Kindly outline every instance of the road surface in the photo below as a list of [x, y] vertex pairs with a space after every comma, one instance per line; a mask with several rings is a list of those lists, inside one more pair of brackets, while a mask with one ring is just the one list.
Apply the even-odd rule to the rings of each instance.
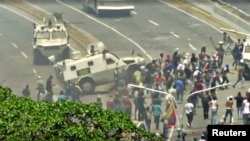
[[223, 0], [223, 1], [232, 5], [238, 8], [243, 11], [249, 15], [250, 15], [250, 7], [249, 9], [250, 5], [250, 1], [248, 0]]
[[[172, 52], [177, 45], [182, 51], [189, 51], [192, 49], [188, 46], [184, 46], [188, 43], [196, 44], [197, 48], [207, 43], [212, 51], [212, 49], [208, 37], [212, 35], [215, 38], [220, 39], [221, 35], [216, 31], [212, 29], [208, 26], [181, 13], [165, 5], [160, 4], [156, 4], [153, 6], [156, 13], [162, 15], [157, 17], [157, 16], [144, 9], [151, 8], [146, 3], [145, 6], [137, 4], [138, 10], [141, 6], [141, 10], [136, 11], [136, 14], [129, 18], [114, 18], [110, 19], [106, 18], [98, 19], [113, 27], [116, 27], [123, 34], [130, 37], [137, 35], [140, 39], [144, 39], [140, 43], [151, 55], [157, 57], [162, 50]], [[33, 67], [31, 59], [32, 51], [27, 47], [31, 47], [32, 37], [32, 24], [24, 19], [13, 14], [5, 10], [1, 9], [1, 22], [5, 28], [0, 31], [1, 35], [0, 38], [8, 47], [8, 42], [14, 42], [20, 50], [16, 50], [15, 47], [11, 48], [0, 48], [5, 50], [0, 51], [10, 52], [6, 58], [1, 57], [1, 63], [6, 64], [5, 70], [1, 70], [3, 76], [8, 76], [10, 81], [6, 81], [5, 85], [9, 86], [16, 92], [21, 91], [22, 87], [21, 84], [28, 83], [34, 85], [32, 89], [34, 92], [35, 86], [34, 81], [35, 81], [35, 77], [32, 71]], [[51, 12], [63, 12], [66, 20], [73, 23], [85, 22], [82, 24], [75, 24], [78, 26], [86, 30], [95, 36], [100, 40], [102, 40], [109, 45], [109, 48], [122, 54], [129, 54], [127, 47], [136, 48], [135, 46], [115, 33], [113, 33], [108, 29], [83, 15], [78, 12], [59, 4], [45, 3], [35, 3]], [[245, 92], [246, 89], [231, 88], [228, 90], [218, 92], [221, 107], [219, 112], [219, 116], [223, 115], [225, 110], [223, 107], [225, 98], [229, 95], [234, 95], [239, 91]], [[206, 124], [202, 118], [200, 109], [198, 110], [198, 114], [195, 118], [195, 123], [193, 124], [193, 128], [188, 130], [188, 133], [200, 131], [205, 128]], [[153, 39], [158, 40], [164, 39], [162, 45], [165, 41], [166, 34], [170, 36], [168, 44], [172, 44], [175, 46], [170, 48], [163, 47], [159, 47], [159, 51], [151, 47], [143, 46], [147, 44], [152, 45], [155, 43]], [[47, 66], [40, 67], [35, 67], [38, 73], [45, 77], [49, 74], [53, 73], [52, 68]], [[82, 99], [87, 102], [93, 102], [97, 96], [87, 96]], [[28, 60], [21, 60], [20, 49], [28, 56]], [[20, 61], [16, 65], [12, 64], [13, 65], [7, 64], [13, 56], [12, 62]], [[230, 80], [234, 83], [236, 77], [230, 74]], [[228, 63], [232, 62], [231, 57], [226, 57]], [[182, 105], [179, 104], [178, 113], [180, 113]], [[69, 4], [77, 8], [76, 3], [71, 3]], [[167, 17], [177, 17], [170, 19], [160, 17], [162, 16]], [[30, 79], [26, 76], [30, 69]], [[149, 28], [151, 32], [144, 32], [144, 29], [148, 29]], [[13, 69], [19, 65], [21, 69]], [[7, 74], [10, 70], [15, 72]], [[7, 25], [3, 22], [10, 22]], [[11, 24], [15, 25], [14, 30]], [[176, 135], [174, 131], [173, 139]], [[171, 34], [171, 31], [177, 34]], [[159, 132], [158, 130], [154, 130], [154, 132]], [[171, 10], [172, 14], [168, 14]], [[189, 22], [180, 19], [185, 19]], [[192, 39], [189, 42], [188, 38]], [[184, 117], [184, 124], [186, 121]], [[157, 23], [158, 25], [154, 24], [152, 23]], [[26, 36], [23, 36], [24, 32]], [[195, 32], [196, 36], [193, 36]], [[26, 70], [20, 70], [25, 68]], [[16, 61], [15, 57], [18, 58]], [[157, 42], [158, 45], [161, 44]], [[114, 46], [119, 45], [121, 46]]]
[[[161, 52], [173, 52], [176, 48], [180, 48], [180, 50], [185, 51], [195, 52], [199, 51], [201, 47], [205, 45], [211, 49], [213, 48], [209, 39], [210, 35], [216, 39], [220, 39], [221, 35], [210, 27], [168, 6], [156, 1], [154, 2], [135, 3], [136, 11], [132, 13], [132, 17], [119, 17], [115, 16], [98, 18], [89, 13], [84, 13], [82, 3], [78, 2], [70, 2], [69, 0], [65, 0], [61, 4], [55, 1], [47, 2], [38, 2], [35, 0], [29, 0], [32, 2], [42, 8], [52, 13], [57, 12], [62, 12], [65, 19], [71, 23], [76, 23], [76, 25], [90, 33], [99, 40], [103, 41], [111, 51], [124, 54], [126, 50], [126, 55], [130, 54], [130, 49], [140, 50], [135, 45], [128, 41], [128, 38], [134, 41], [147, 51], [150, 56], [158, 58]], [[120, 33], [114, 33], [118, 31]], [[115, 32], [111, 30], [116, 30]]]
[[[34, 66], [32, 60], [32, 39], [33, 35], [32, 27], [32, 23], [21, 17], [16, 15], [11, 12], [4, 9], [0, 7], [0, 14], [1, 18], [0, 25], [1, 26], [0, 31], [1, 35], [0, 37], [1, 47], [0, 51], [1, 57], [0, 62], [1, 66], [0, 75], [0, 81], [6, 79], [2, 86], [7, 86], [11, 88], [15, 94], [20, 94], [22, 90], [27, 83], [30, 87], [31, 93], [31, 97], [36, 100], [36, 75], [41, 75], [45, 82], [49, 75], [53, 75], [53, 71], [52, 67], [48, 66]], [[59, 87], [55, 85], [55, 92], [59, 92]]]

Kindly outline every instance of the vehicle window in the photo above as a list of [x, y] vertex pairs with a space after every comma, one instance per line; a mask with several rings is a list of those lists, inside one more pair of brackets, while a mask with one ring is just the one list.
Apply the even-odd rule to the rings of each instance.
[[250, 45], [246, 45], [248, 46], [245, 46], [245, 53], [250, 53]]
[[106, 59], [106, 64], [108, 65], [116, 63], [115, 62], [115, 61], [109, 58]]
[[52, 34], [52, 39], [57, 39], [64, 38], [65, 40], [66, 36], [66, 33], [63, 31], [53, 31]]
[[70, 69], [71, 67], [71, 71], [72, 71], [76, 70], [76, 66], [71, 66]]
[[39, 39], [50, 39], [50, 32], [44, 31], [46, 32], [37, 32], [36, 34], [36, 38]]
[[91, 62], [88, 62], [88, 66], [93, 66], [93, 61], [89, 61]]

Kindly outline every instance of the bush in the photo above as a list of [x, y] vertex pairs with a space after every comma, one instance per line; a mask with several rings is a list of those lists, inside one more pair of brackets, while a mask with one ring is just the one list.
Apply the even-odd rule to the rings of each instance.
[[132, 122], [128, 116], [120, 112], [114, 112], [107, 110], [103, 110], [96, 104], [86, 104], [67, 101], [60, 101], [52, 104], [44, 101], [40, 102], [35, 102], [29, 98], [25, 97], [19, 97], [13, 94], [12, 93], [11, 89], [0, 87], [0, 140], [13, 141], [13, 140], [26, 141], [46, 140], [79, 141], [91, 140], [94, 141], [101, 141], [105, 140], [110, 141], [118, 141], [123, 139], [125, 135], [129, 135], [130, 139], [124, 139], [133, 141], [136, 140], [155, 141], [162, 140], [154, 134], [142, 130], [136, 127]]

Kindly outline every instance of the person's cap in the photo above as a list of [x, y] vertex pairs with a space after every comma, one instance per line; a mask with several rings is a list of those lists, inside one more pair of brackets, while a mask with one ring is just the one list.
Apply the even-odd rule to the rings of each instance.
[[219, 41], [219, 44], [223, 44], [223, 41]]
[[41, 76], [38, 76], [38, 79], [41, 79]]
[[233, 96], [229, 96], [229, 98], [233, 98]]

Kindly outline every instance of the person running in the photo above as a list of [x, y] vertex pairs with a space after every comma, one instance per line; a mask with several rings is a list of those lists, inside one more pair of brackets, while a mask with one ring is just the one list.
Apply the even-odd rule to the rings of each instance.
[[185, 109], [185, 111], [188, 123], [187, 121], [187, 127], [191, 128], [191, 126], [193, 119], [193, 110], [194, 106], [191, 101], [191, 99], [188, 99], [188, 100], [184, 107]]
[[242, 88], [244, 87], [245, 77], [244, 79], [243, 73], [244, 73], [242, 68], [241, 67], [238, 71], [238, 76], [237, 74], [238, 78], [237, 81], [233, 84], [233, 88], [235, 88], [235, 86], [239, 83], [237, 82], [241, 82]]

